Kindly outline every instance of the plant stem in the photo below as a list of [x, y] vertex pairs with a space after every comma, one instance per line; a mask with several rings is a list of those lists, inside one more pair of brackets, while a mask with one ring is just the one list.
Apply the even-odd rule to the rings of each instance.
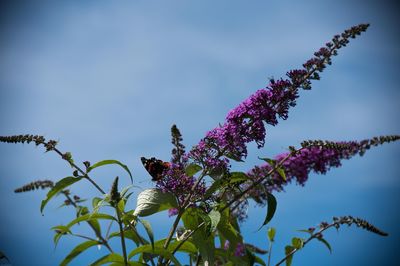
[[[136, 228], [132, 225], [132, 221], [131, 223], [128, 223], [128, 227], [130, 227], [132, 231], [133, 232], [135, 233], [141, 245], [145, 245], [146, 244], [142, 237], [137, 233]], [[156, 266], [155, 265], [154, 261], [152, 257], [150, 257], [150, 261], [152, 266]]]
[[[222, 211], [228, 208], [242, 197], [248, 192], [263, 182], [264, 180], [265, 179], [261, 178], [260, 179], [256, 181], [246, 189], [241, 192], [241, 193], [236, 195], [233, 199], [224, 206], [221, 210]], [[275, 164], [275, 165], [266, 175], [267, 178], [269, 176], [274, 172], [280, 167], [281, 167], [284, 162], [290, 158], [293, 154], [292, 152], [285, 157], [278, 162], [280, 163]], [[298, 148], [300, 149], [296, 150], [296, 153], [302, 150], [304, 148]]]
[[121, 215], [117, 205], [115, 207], [117, 215], [118, 222], [120, 231], [121, 241], [121, 246], [122, 246], [124, 262], [125, 266], [129, 265], [128, 264], [126, 248], [124, 233], [123, 225], [121, 219]]
[[[86, 223], [90, 226], [95, 233], [98, 238], [103, 245], [112, 253], [114, 253], [110, 245], [109, 245], [107, 240], [103, 238], [99, 231], [91, 224], [91, 223], [87, 221]], [[66, 198], [72, 203], [70, 204], [76, 208], [77, 208], [77, 206], [75, 202], [73, 200], [67, 193], [63, 193]]]
[[[245, 194], [263, 181], [265, 180], [261, 179], [252, 184], [252, 185], [237, 196], [220, 210], [221, 212], [232, 205], [233, 203], [239, 199]], [[189, 237], [193, 235], [193, 233], [199, 229], [199, 228], [205, 224], [205, 222], [202, 222], [190, 233], [182, 240], [180, 242], [177, 246], [173, 251], [172, 254], [174, 254], [184, 243]], [[292, 153], [289, 153], [286, 157], [279, 161], [267, 174], [267, 176], [271, 175], [278, 168], [288, 159], [292, 156]], [[177, 224], [177, 220], [179, 222], [180, 217], [179, 214], [181, 213], [178, 213], [179, 219], [178, 216], [173, 225]], [[296, 151], [297, 152], [303, 149], [304, 148], [301, 148]], [[202, 177], [206, 176], [202, 173]], [[199, 183], [198, 181], [196, 184]]]
[[[303, 243], [302, 248], [309, 242], [313, 239], [314, 239], [321, 235], [321, 233], [339, 223], [335, 222], [334, 222], [319, 230], [318, 232], [314, 233]], [[278, 266], [280, 265], [284, 262], [291, 256], [295, 253], [301, 249], [294, 248], [290, 253], [289, 253], [274, 266]]]
[[201, 259], [201, 255], [199, 254], [198, 254], [195, 266], [199, 266], [200, 264]]
[[83, 235], [77, 234], [73, 234], [73, 233], [70, 235], [82, 238], [93, 241], [96, 241], [100, 244], [102, 244], [101, 241], [96, 240], [90, 237], [88, 237]]
[[201, 223], [193, 230], [188, 234], [187, 235], [184, 239], [182, 239], [172, 252], [172, 254], [175, 254], [184, 243], [198, 230], [206, 223], [204, 221]]
[[[164, 249], [167, 249], [175, 231], [179, 223], [180, 219], [183, 214], [184, 211], [190, 202], [191, 197], [193, 194], [195, 190], [202, 180], [207, 173], [208, 172], [204, 169], [196, 182], [192, 187], [189, 193], [184, 200], [184, 201], [182, 205], [179, 209], [179, 211], [177, 216], [170, 231], [164, 244]], [[162, 265], [163, 259], [161, 258], [158, 263], [158, 265]]]
[[184, 210], [190, 202], [191, 197], [197, 187], [200, 183], [203, 178], [206, 174], [206, 171], [204, 170], [198, 179], [196, 183], [192, 186], [191, 190], [185, 199], [182, 205], [172, 227], [166, 240], [164, 244], [164, 248], [167, 249], [170, 242], [177, 227]]
[[111, 228], [112, 225], [114, 221], [112, 219], [111, 222], [110, 222], [106, 232], [105, 238], [108, 239]]
[[100, 186], [88, 176], [89, 175], [85, 172], [78, 166], [74, 163], [64, 158], [64, 154], [61, 151], [54, 147], [53, 149], [56, 153], [60, 155], [62, 159], [66, 160], [69, 164], [79, 172], [83, 175], [82, 176], [92, 183], [96, 188], [98, 190], [103, 194], [106, 194], [104, 190], [100, 188]]
[[273, 242], [271, 240], [269, 244], [268, 260], [268, 264], [266, 265], [270, 266], [271, 257], [272, 251], [272, 246]]

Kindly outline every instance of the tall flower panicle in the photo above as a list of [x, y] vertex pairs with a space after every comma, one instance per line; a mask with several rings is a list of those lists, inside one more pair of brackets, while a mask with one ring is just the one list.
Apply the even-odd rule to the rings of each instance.
[[206, 160], [211, 160], [213, 164], [228, 164], [218, 158], [223, 156], [237, 160], [241, 160], [247, 156], [247, 144], [254, 141], [259, 148], [264, 147], [266, 134], [265, 123], [274, 126], [278, 123], [278, 118], [287, 119], [288, 117], [289, 108], [295, 106], [298, 96], [298, 92], [300, 88], [307, 90], [311, 88], [311, 80], [317, 80], [320, 78], [319, 74], [323, 71], [326, 66], [331, 64], [331, 57], [337, 55], [337, 50], [347, 45], [350, 39], [359, 35], [368, 28], [369, 24], [360, 24], [345, 31], [340, 35], [336, 35], [331, 41], [314, 53], [314, 57], [303, 64], [304, 69], [298, 69], [287, 72], [288, 79], [271, 80], [268, 86], [257, 91], [238, 106], [230, 111], [226, 118], [225, 123], [215, 128], [207, 133], [205, 138], [191, 151], [190, 156], [195, 160], [203, 159], [202, 164]]
[[[172, 156], [171, 161], [168, 168], [163, 171], [162, 175], [163, 177], [157, 181], [157, 187], [165, 192], [172, 192], [178, 199], [179, 203], [183, 203], [185, 198], [189, 191], [191, 191], [193, 187], [196, 182], [196, 177], [192, 176], [188, 176], [185, 171], [188, 164], [188, 156], [185, 152], [185, 147], [182, 143], [182, 136], [179, 130], [176, 125], [172, 125], [171, 131], [172, 143], [174, 147], [172, 150]], [[205, 192], [205, 183], [201, 182], [194, 190], [191, 202], [194, 202], [196, 199], [201, 197]]]
[[172, 150], [172, 162], [177, 163], [182, 162], [184, 154], [185, 154], [185, 147], [182, 143], [182, 136], [179, 130], [176, 125], [173, 125], [171, 128], [171, 133], [172, 139], [171, 143], [172, 143], [174, 147]]
[[35, 190], [42, 189], [52, 188], [54, 186], [54, 182], [50, 180], [38, 180], [25, 185], [14, 190], [15, 193], [19, 193], [24, 192]]
[[349, 226], [354, 225], [358, 227], [373, 233], [383, 236], [388, 236], [388, 233], [385, 232], [381, 230], [372, 224], [365, 220], [357, 217], [347, 216], [344, 216], [340, 217], [333, 217], [333, 226], [335, 226], [338, 230], [341, 225], [347, 225]]
[[313, 172], [320, 174], [324, 174], [333, 167], [340, 167], [342, 159], [349, 159], [358, 154], [361, 156], [371, 147], [380, 145], [386, 143], [396, 141], [400, 139], [400, 135], [386, 136], [377, 137], [360, 141], [339, 142], [323, 141], [306, 141], [302, 143], [302, 148], [297, 152], [288, 157], [289, 153], [284, 153], [280, 154], [275, 157], [277, 164], [286, 157], [287, 159], [283, 161], [282, 166], [286, 176], [286, 181], [279, 173], [273, 172], [271, 176], [267, 176], [273, 166], [267, 163], [263, 165], [254, 167], [248, 174], [252, 180], [257, 180], [264, 179], [266, 180], [262, 183], [263, 189], [257, 188], [249, 192], [249, 196], [256, 200], [257, 202], [262, 204], [266, 202], [267, 196], [266, 192], [279, 191], [283, 190], [284, 185], [294, 180], [300, 185], [304, 185], [308, 179], [310, 173]]
[[50, 140], [46, 142], [46, 140], [43, 136], [37, 135], [31, 135], [27, 134], [25, 135], [4, 136], [0, 136], [0, 142], [9, 143], [27, 143], [34, 142], [36, 146], [43, 145], [46, 149], [46, 151], [49, 151], [54, 150], [58, 142], [54, 140]]

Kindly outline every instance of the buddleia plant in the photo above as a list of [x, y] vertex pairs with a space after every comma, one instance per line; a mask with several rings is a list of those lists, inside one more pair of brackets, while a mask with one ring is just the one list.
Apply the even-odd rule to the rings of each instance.
[[[273, 246], [277, 232], [270, 226], [266, 235], [263, 231], [279, 209], [275, 194], [283, 191], [287, 185], [293, 182], [305, 186], [311, 173], [324, 174], [334, 168], [341, 167], [344, 160], [363, 155], [372, 148], [400, 140], [400, 135], [375, 136], [353, 141], [305, 140], [297, 145], [292, 143], [281, 153], [269, 158], [259, 154], [260, 164], [240, 172], [232, 166], [234, 161], [245, 163], [249, 153], [248, 144], [255, 143], [259, 149], [267, 144], [267, 130], [269, 126], [277, 126], [281, 120], [288, 120], [290, 108], [295, 107], [301, 92], [310, 90], [326, 68], [332, 64], [333, 57], [352, 40], [368, 29], [369, 24], [360, 24], [336, 35], [299, 68], [288, 71], [283, 78], [271, 78], [265, 87], [256, 91], [229, 112], [223, 122], [211, 130], [193, 147], [187, 148], [183, 143], [183, 135], [175, 124], [171, 127], [172, 145], [171, 160], [153, 158], [140, 158], [155, 186], [137, 193], [132, 191], [137, 176], [133, 175], [127, 165], [117, 160], [104, 160], [94, 163], [87, 161], [80, 163], [75, 161], [71, 152], [60, 151], [57, 141], [48, 140], [39, 135], [0, 136], [0, 143], [32, 143], [56, 154], [72, 167], [71, 175], [59, 180], [46, 179], [33, 181], [16, 189], [16, 193], [29, 192], [47, 188], [47, 194], [40, 204], [40, 212], [44, 211], [49, 201], [61, 197], [61, 207], [75, 208], [77, 214], [69, 223], [53, 226], [55, 245], [66, 235], [78, 237], [83, 241], [68, 253], [60, 265], [66, 265], [89, 248], [104, 247], [109, 253], [93, 261], [93, 265], [271, 265]], [[307, 246], [310, 241], [319, 241], [331, 251], [332, 247], [324, 236], [325, 231], [333, 228], [339, 230], [343, 225], [354, 226], [380, 236], [389, 235], [365, 219], [347, 215], [333, 218], [331, 222], [322, 222], [316, 226], [301, 230], [302, 236], [293, 237], [276, 261], [276, 265], [291, 265], [295, 254]], [[247, 218], [247, 208], [253, 202], [265, 211], [265, 215], [259, 222], [258, 234], [268, 239], [269, 245], [257, 246], [247, 240], [241, 229]], [[101, 187], [95, 180], [96, 168], [115, 165], [125, 170], [125, 175], [133, 184], [122, 189], [119, 185], [120, 177], [115, 177], [108, 187]], [[168, 211], [170, 228], [160, 239], [156, 239], [150, 222], [145, 218], [163, 211]], [[91, 199], [83, 199], [71, 192], [78, 182], [89, 182], [99, 195]], [[77, 233], [76, 228], [82, 224], [88, 224], [91, 231], [85, 234]], [[136, 197], [136, 206], [133, 210], [127, 207], [132, 196]]]

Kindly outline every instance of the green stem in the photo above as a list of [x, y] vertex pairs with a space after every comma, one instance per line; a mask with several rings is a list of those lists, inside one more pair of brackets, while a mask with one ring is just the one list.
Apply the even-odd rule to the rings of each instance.
[[107, 229], [105, 237], [107, 239], [109, 238], [110, 230], [111, 232], [111, 227], [114, 221], [112, 220], [111, 220]]
[[204, 225], [205, 225], [205, 222], [204, 221], [201, 223], [193, 230], [188, 234], [187, 235], [184, 239], [182, 239], [172, 252], [172, 255], [176, 253], [183, 244], [198, 230]]
[[[86, 223], [90, 226], [95, 233], [98, 238], [103, 245], [112, 253], [114, 253], [110, 245], [109, 245], [107, 240], [103, 238], [99, 231], [91, 224], [91, 223], [87, 221]], [[70, 204], [76, 208], [77, 208], [77, 206], [75, 202], [73, 200], [67, 193], [63, 193], [66, 198], [72, 203]]]
[[185, 199], [174, 222], [173, 226], [170, 231], [168, 236], [164, 244], [164, 248], [167, 249], [170, 242], [177, 227], [184, 210], [185, 210], [187, 206], [190, 202], [191, 197], [193, 194], [195, 190], [202, 180], [206, 174], [206, 171], [204, 170], [198, 179], [196, 183], [192, 186], [191, 190]]
[[[195, 190], [205, 176], [206, 176], [207, 172], [206, 170], [203, 170], [201, 174], [196, 182], [192, 187], [189, 193], [184, 200], [183, 204], [182, 205], [179, 209], [178, 215], [177, 216], [170, 231], [164, 244], [164, 249], [167, 249], [175, 231], [179, 223], [180, 219], [183, 214], [184, 211], [190, 202], [191, 197], [193, 194]], [[158, 263], [158, 265], [162, 265], [163, 261], [162, 257]]]
[[[255, 182], [246, 189], [239, 194], [238, 194], [229, 202], [220, 210], [222, 211], [229, 207], [245, 195], [245, 194], [253, 189], [264, 181], [264, 178], [261, 178]], [[266, 175], [266, 177], [270, 176], [273, 172], [275, 172], [278, 168], [282, 166], [284, 162], [290, 158], [293, 154], [292, 152], [278, 162]], [[297, 150], [296, 153], [302, 150], [304, 148], [301, 148]]]
[[117, 215], [117, 218], [119, 226], [121, 239], [121, 246], [122, 246], [124, 262], [125, 266], [127, 266], [128, 265], [127, 254], [125, 241], [123, 225], [121, 219], [120, 211], [119, 210], [117, 204], [115, 207]]
[[271, 240], [269, 245], [268, 260], [268, 264], [266, 265], [270, 266], [271, 257], [272, 251], [272, 246], [273, 242]]
[[201, 259], [201, 255], [199, 254], [198, 253], [197, 260], [195, 266], [199, 266], [200, 264]]
[[84, 236], [85, 235], [75, 234], [73, 233], [70, 235], [82, 238], [93, 241], [96, 241], [100, 244], [102, 244], [101, 241], [96, 240], [90, 237]]
[[[337, 223], [338, 222], [333, 222], [335, 223], [330, 224], [323, 228], [318, 231], [319, 232], [314, 233], [303, 243], [302, 248], [313, 239], [314, 239], [321, 235], [321, 233], [330, 228], [336, 225]], [[301, 249], [295, 248], [289, 253], [274, 266], [278, 266], [280, 265], [287, 260], [287, 259]]]
[[[220, 210], [221, 212], [232, 205], [234, 203], [249, 191], [261, 183], [265, 179], [261, 179], [256, 182], [255, 182], [247, 189], [243, 191], [231, 201]], [[204, 225], [204, 222], [202, 222], [189, 234], [182, 240], [180, 242], [177, 246], [173, 251], [172, 254], [174, 254], [184, 243], [190, 236], [202, 226]], [[288, 159], [292, 156], [292, 153], [289, 153], [288, 155], [277, 163], [274, 168], [271, 169], [267, 174], [267, 176], [271, 175], [278, 168]], [[297, 150], [297, 152], [303, 149], [304, 148], [301, 148]], [[179, 216], [179, 219], [177, 217], [178, 223], [180, 218]]]
[[[132, 231], [133, 232], [134, 232], [138, 239], [141, 245], [145, 245], [146, 244], [142, 237], [137, 233], [136, 228], [131, 224], [133, 223], [128, 223], [128, 228], [129, 226]], [[155, 266], [155, 263], [152, 257], [150, 257], [150, 261], [152, 266]]]
[[65, 160], [74, 168], [79, 172], [81, 173], [84, 178], [85, 178], [95, 186], [97, 190], [99, 190], [102, 194], [106, 194], [104, 190], [100, 188], [100, 186], [88, 176], [89, 175], [85, 172], [78, 166], [74, 163], [64, 158], [64, 154], [61, 151], [54, 147], [53, 150], [58, 154]]

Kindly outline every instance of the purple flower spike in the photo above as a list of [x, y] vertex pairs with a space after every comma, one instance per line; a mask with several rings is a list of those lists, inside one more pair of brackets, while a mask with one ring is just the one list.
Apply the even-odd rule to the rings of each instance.
[[[364, 140], [359, 142], [355, 141], [343, 142], [315, 141], [307, 141], [302, 143], [303, 148], [298, 152], [294, 154], [284, 161], [281, 168], [285, 171], [286, 180], [283, 179], [280, 174], [275, 172], [266, 179], [267, 175], [273, 167], [267, 163], [263, 165], [254, 167], [248, 174], [253, 180], [265, 179], [266, 181], [262, 183], [265, 189], [253, 189], [248, 195], [261, 204], [265, 204], [267, 197], [265, 190], [269, 192], [276, 191], [282, 191], [284, 185], [294, 180], [299, 184], [303, 186], [309, 178], [309, 173], [314, 172], [320, 174], [325, 174], [333, 167], [340, 167], [342, 159], [349, 159], [358, 154], [362, 156], [367, 150], [374, 146], [377, 146], [382, 144], [399, 140], [400, 136], [382, 136]], [[289, 155], [289, 153], [282, 153], [275, 157], [276, 162], [278, 163]], [[245, 184], [243, 188], [247, 187], [252, 184]]]
[[[247, 156], [247, 144], [254, 141], [259, 148], [264, 147], [266, 134], [265, 123], [274, 126], [278, 124], [278, 118], [287, 119], [288, 117], [289, 108], [295, 106], [298, 95], [298, 90], [301, 88], [307, 90], [311, 89], [311, 81], [320, 79], [319, 74], [323, 71], [326, 66], [331, 64], [331, 58], [337, 54], [337, 50], [347, 45], [349, 39], [359, 35], [368, 28], [369, 24], [360, 24], [345, 31], [343, 34], [335, 36], [331, 41], [314, 53], [314, 57], [303, 64], [304, 69], [291, 70], [286, 74], [289, 79], [278, 79], [277, 81], [271, 80], [270, 84], [266, 87], [257, 91], [235, 108], [230, 111], [226, 118], [225, 123], [215, 128], [207, 133], [205, 138], [201, 140], [199, 144], [193, 148], [189, 155], [193, 159], [198, 163], [202, 163], [205, 166], [216, 164], [225, 164], [221, 161], [217, 162], [220, 157], [226, 157], [241, 160]], [[227, 161], [224, 166], [229, 166]]]
[[[195, 177], [190, 177], [186, 175], [183, 167], [181, 164], [177, 164], [171, 163], [171, 166], [163, 174], [163, 178], [157, 182], [157, 187], [161, 189], [162, 191], [167, 192], [172, 192], [176, 196], [180, 203], [184, 203], [183, 202], [189, 190], [190, 192], [196, 181]], [[205, 192], [205, 185], [203, 181], [197, 187], [193, 194], [193, 198], [198, 198], [202, 196]]]

